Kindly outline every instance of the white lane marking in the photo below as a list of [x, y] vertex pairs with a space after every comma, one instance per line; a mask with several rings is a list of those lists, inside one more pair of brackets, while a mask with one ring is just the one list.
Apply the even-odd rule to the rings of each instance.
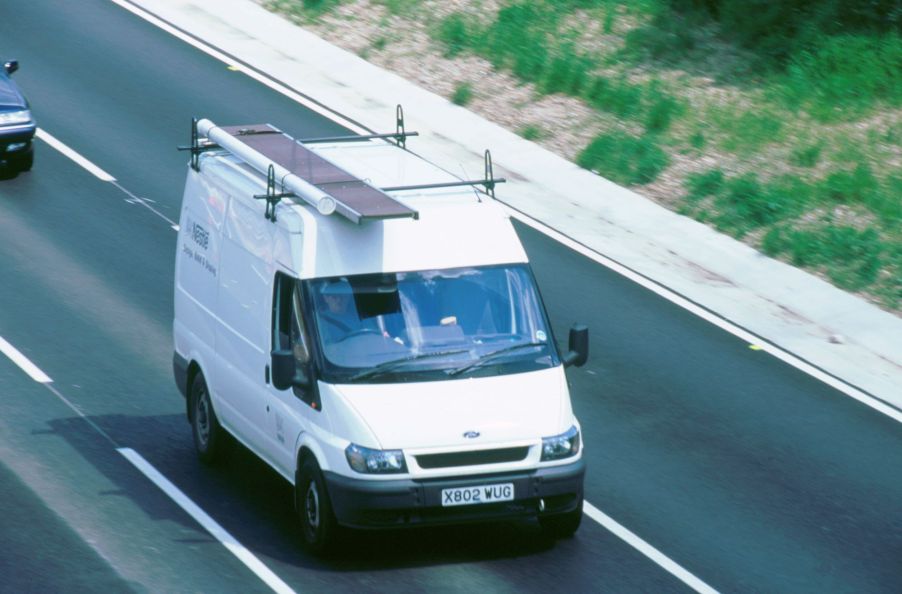
[[39, 127], [36, 132], [36, 136], [101, 180], [107, 182], [116, 182], [115, 178], [100, 168], [56, 138]]
[[648, 290], [687, 310], [695, 315], [753, 345], [784, 362], [874, 409], [902, 423], [902, 411], [854, 387], [756, 335], [738, 326], [683, 297], [671, 290], [576, 241], [569, 237], [503, 202], [499, 201], [512, 217], [556, 241], [638, 284]]
[[140, 471], [157, 486], [241, 561], [274, 591], [283, 594], [293, 594], [296, 592], [277, 576], [252, 553], [247, 549], [172, 483], [158, 471], [137, 452], [130, 448], [117, 448], [117, 451], [127, 459]]
[[39, 128], [36, 133], [36, 136], [91, 173], [103, 181], [111, 183], [129, 197], [124, 200], [128, 203], [143, 206], [175, 228], [176, 223], [150, 204], [155, 201], [149, 199], [138, 197], [117, 182], [116, 178], [106, 172], [53, 136], [45, 130]]
[[584, 514], [597, 522], [614, 534], [632, 546], [658, 565], [679, 579], [685, 584], [700, 594], [717, 594], [716, 590], [712, 588], [632, 532], [588, 502], [584, 502]]
[[51, 383], [52, 379], [48, 376], [17, 349], [0, 336], [0, 351], [4, 354], [33, 379], [34, 381], [45, 384]]
[[209, 45], [173, 26], [159, 17], [125, 0], [111, 0], [116, 4], [176, 37], [186, 43], [223, 62], [232, 70], [239, 71], [253, 79], [297, 102], [332, 121], [341, 125], [358, 134], [370, 134], [369, 130], [320, 104], [314, 100], [299, 93], [269, 77], [242, 63]]

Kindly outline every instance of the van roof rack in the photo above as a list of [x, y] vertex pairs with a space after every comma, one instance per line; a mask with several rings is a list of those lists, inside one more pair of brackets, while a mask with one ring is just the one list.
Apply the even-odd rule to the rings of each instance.
[[[297, 140], [269, 124], [219, 127], [209, 120], [192, 118], [191, 147], [178, 147], [191, 152], [191, 168], [199, 171], [199, 155], [207, 151], [224, 149], [267, 176], [267, 194], [254, 196], [267, 201], [265, 217], [275, 223], [275, 206], [283, 197], [299, 197], [326, 215], [337, 212], [355, 224], [368, 220], [399, 218], [418, 218], [418, 212], [392, 198], [386, 192], [482, 185], [488, 195], [494, 197], [495, 184], [505, 182], [505, 178], [494, 178], [490, 152], [485, 151], [485, 179], [378, 188], [355, 176], [306, 147], [304, 144], [364, 141], [378, 139], [389, 141], [406, 150], [406, 137], [419, 135], [405, 130], [402, 106], [396, 107], [396, 129], [394, 133], [324, 137]], [[276, 191], [277, 178], [281, 191]]]

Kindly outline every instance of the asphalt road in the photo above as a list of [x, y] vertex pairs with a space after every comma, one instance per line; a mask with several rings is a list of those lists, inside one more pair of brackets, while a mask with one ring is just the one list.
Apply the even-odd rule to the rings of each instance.
[[[531, 523], [356, 535], [342, 558], [315, 559], [299, 548], [288, 485], [237, 445], [228, 463], [212, 470], [196, 462], [181, 400], [171, 376], [172, 285], [175, 233], [167, 222], [178, 218], [186, 156], [174, 146], [187, 143], [191, 115], [226, 124], [273, 122], [295, 135], [333, 135], [340, 128], [104, 0], [0, 2], [0, 57], [22, 62], [16, 77], [30, 99], [41, 127], [118, 179], [115, 184], [102, 181], [38, 140], [35, 170], [0, 183], [0, 334], [55, 380], [49, 387], [36, 383], [4, 356], [0, 361], [0, 591], [154, 591], [267, 592], [265, 584], [115, 451], [122, 446], [135, 449], [296, 591], [553, 591], [666, 592], [687, 590], [683, 583], [588, 517], [573, 540], [545, 543]], [[570, 372], [575, 410], [583, 425], [588, 466], [586, 499], [717, 590], [779, 592], [902, 592], [902, 426], [531, 230], [519, 227], [559, 340], [575, 320], [591, 326], [591, 363]]]

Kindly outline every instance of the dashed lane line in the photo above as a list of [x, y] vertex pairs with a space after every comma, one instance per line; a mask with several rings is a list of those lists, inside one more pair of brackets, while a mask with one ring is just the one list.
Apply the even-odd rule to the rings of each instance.
[[53, 386], [51, 378], [4, 338], [0, 336], [0, 350], [35, 381], [44, 385], [63, 403], [85, 421], [146, 477], [150, 480], [224, 546], [270, 588], [279, 594], [295, 594], [295, 590], [290, 587], [261, 561], [148, 462], [137, 452], [130, 448], [119, 447], [115, 440], [88, 417], [80, 409]]
[[177, 223], [151, 205], [151, 201], [136, 195], [120, 184], [117, 179], [93, 163], [88, 159], [43, 129], [37, 128], [36, 136], [102, 181], [110, 183], [129, 197], [124, 200], [128, 203], [142, 206], [167, 222], [173, 229], [177, 230]]
[[44, 384], [48, 384], [52, 382], [51, 378], [41, 370], [23, 354], [11, 344], [0, 336], [0, 351], [19, 367], [35, 381]]
[[111, 175], [74, 150], [42, 128], [38, 128], [36, 132], [37, 137], [61, 153], [104, 182], [114, 182], [117, 180]]

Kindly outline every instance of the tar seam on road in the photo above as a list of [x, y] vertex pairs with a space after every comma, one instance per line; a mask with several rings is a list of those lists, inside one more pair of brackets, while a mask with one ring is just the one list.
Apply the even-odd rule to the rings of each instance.
[[10, 343], [0, 336], [0, 351], [34, 380], [47, 388], [61, 401], [106, 440], [147, 478], [155, 484], [178, 505], [193, 518], [273, 590], [280, 594], [295, 594], [295, 591], [277, 576], [253, 554], [133, 449], [120, 447], [115, 440], [52, 385], [52, 379]]

